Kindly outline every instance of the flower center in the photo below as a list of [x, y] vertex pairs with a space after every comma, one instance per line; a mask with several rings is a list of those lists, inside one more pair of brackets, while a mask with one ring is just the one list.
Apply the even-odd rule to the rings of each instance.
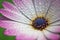
[[48, 25], [48, 20], [47, 20], [43, 17], [41, 18], [35, 18], [37, 19], [33, 20], [32, 25], [34, 29], [41, 30], [41, 31], [46, 28], [49, 24]]

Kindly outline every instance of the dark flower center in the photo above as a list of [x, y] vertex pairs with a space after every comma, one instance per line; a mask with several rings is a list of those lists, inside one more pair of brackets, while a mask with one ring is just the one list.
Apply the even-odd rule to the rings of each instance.
[[33, 20], [32, 25], [34, 29], [41, 30], [45, 29], [48, 25], [48, 21], [44, 18], [35, 18], [37, 19]]

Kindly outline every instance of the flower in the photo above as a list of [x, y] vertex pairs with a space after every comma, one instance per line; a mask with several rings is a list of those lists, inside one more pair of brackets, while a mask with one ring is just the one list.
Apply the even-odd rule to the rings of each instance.
[[60, 31], [59, 32], [60, 28], [60, 1], [58, 0], [13, 0], [13, 2], [14, 4], [7, 2], [6, 1], [2, 3], [2, 4], [4, 8], [5, 9], [0, 9], [0, 13], [4, 16], [2, 17], [0, 17], [0, 25], [1, 27], [6, 29], [4, 32], [5, 35], [14, 36], [16, 36], [16, 40], [51, 40], [49, 39], [54, 40], [59, 40], [60, 38], [59, 37], [60, 33], [59, 35]]

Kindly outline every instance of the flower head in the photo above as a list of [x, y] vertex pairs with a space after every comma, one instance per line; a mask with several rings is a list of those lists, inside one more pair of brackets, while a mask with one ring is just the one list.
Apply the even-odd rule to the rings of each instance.
[[60, 31], [59, 32], [60, 27], [60, 1], [58, 0], [13, 0], [13, 2], [14, 4], [7, 2], [3, 2], [2, 4], [4, 8], [5, 9], [0, 9], [0, 12], [3, 16], [4, 17], [0, 17], [0, 25], [1, 27], [6, 29], [4, 32], [5, 35], [14, 36], [16, 36], [16, 40], [59, 40], [60, 38], [59, 37], [60, 33], [59, 35]]

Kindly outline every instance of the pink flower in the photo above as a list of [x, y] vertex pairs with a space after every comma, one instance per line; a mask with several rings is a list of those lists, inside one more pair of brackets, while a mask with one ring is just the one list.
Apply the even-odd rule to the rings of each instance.
[[[59, 35], [60, 31], [60, 0], [13, 0], [13, 2], [14, 4], [7, 2], [3, 2], [2, 4], [4, 8], [5, 9], [0, 9], [0, 12], [3, 16], [4, 17], [0, 17], [0, 25], [1, 27], [6, 29], [4, 32], [5, 35], [14, 36], [16, 36], [16, 40], [50, 40], [48, 39], [55, 40], [59, 40], [60, 38], [59, 37], [60, 33]], [[41, 19], [41, 17], [45, 17], [43, 18]], [[38, 18], [39, 16], [40, 18]], [[49, 22], [46, 22], [47, 21]], [[45, 25], [42, 25], [43, 24]]]

